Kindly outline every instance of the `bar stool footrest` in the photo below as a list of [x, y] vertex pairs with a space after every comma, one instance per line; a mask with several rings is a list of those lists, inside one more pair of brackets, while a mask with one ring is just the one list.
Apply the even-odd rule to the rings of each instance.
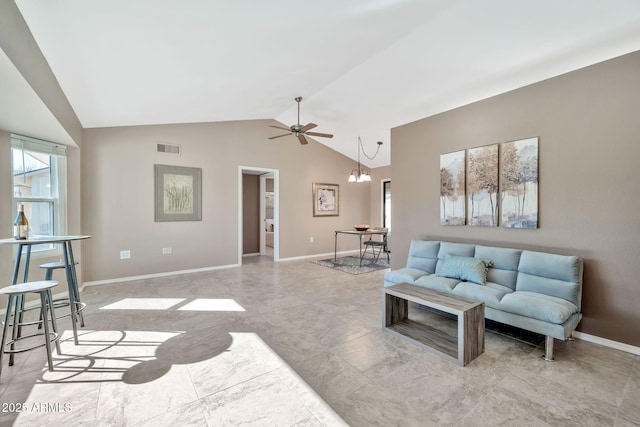
[[[26, 335], [22, 336], [17, 339], [6, 342], [5, 345], [4, 353], [9, 354], [14, 353], [19, 353], [29, 351], [46, 345], [45, 343], [41, 343], [34, 345], [30, 347], [14, 349], [6, 349], [6, 347], [17, 343], [22, 340], [30, 338], [41, 336], [45, 334], [39, 333], [34, 334]], [[49, 342], [53, 343], [59, 340], [60, 338], [59, 334], [55, 332], [49, 332], [50, 337]]]
[[[83, 310], [86, 306], [86, 303], [82, 302], [75, 302], [75, 306], [80, 307], [76, 309], [76, 313], [78, 313]], [[70, 317], [72, 313], [68, 313], [60, 315], [56, 315], [56, 319], [60, 319]], [[58, 306], [54, 304], [54, 308], [57, 308], [69, 306], [68, 302], [67, 300], [67, 304]]]

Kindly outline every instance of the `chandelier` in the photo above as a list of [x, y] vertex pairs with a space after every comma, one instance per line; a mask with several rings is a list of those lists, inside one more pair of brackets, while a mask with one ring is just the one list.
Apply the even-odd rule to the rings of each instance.
[[371, 177], [366, 169], [361, 165], [360, 156], [361, 151], [369, 160], [374, 160], [378, 153], [383, 143], [382, 141], [377, 141], [377, 150], [373, 156], [368, 156], [365, 151], [360, 137], [358, 137], [358, 165], [357, 169], [353, 169], [349, 175], [348, 182], [367, 182], [371, 181]]

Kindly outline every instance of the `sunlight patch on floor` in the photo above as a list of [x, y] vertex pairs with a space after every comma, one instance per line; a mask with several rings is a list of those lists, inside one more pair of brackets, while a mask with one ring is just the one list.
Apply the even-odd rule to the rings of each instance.
[[199, 298], [177, 309], [180, 311], [228, 311], [244, 312], [246, 310], [233, 299], [219, 299]]
[[166, 310], [186, 300], [185, 298], [125, 298], [117, 302], [101, 307], [101, 309], [120, 310]]

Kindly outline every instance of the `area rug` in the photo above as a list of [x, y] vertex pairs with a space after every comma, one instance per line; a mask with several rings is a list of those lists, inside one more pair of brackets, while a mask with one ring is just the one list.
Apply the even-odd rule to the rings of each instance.
[[356, 275], [375, 271], [388, 268], [390, 267], [386, 259], [381, 258], [376, 262], [374, 258], [363, 258], [361, 267], [358, 256], [347, 256], [345, 257], [341, 257], [336, 260], [333, 258], [322, 260], [317, 260], [311, 261], [312, 263], [331, 268], [348, 273]]

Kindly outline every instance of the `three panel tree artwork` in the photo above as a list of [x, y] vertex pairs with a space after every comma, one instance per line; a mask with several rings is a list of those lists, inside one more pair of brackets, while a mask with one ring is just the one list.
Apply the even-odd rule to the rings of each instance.
[[538, 227], [538, 137], [495, 144], [440, 155], [440, 221], [442, 225], [465, 225], [489, 227], [522, 228], [534, 229]]

